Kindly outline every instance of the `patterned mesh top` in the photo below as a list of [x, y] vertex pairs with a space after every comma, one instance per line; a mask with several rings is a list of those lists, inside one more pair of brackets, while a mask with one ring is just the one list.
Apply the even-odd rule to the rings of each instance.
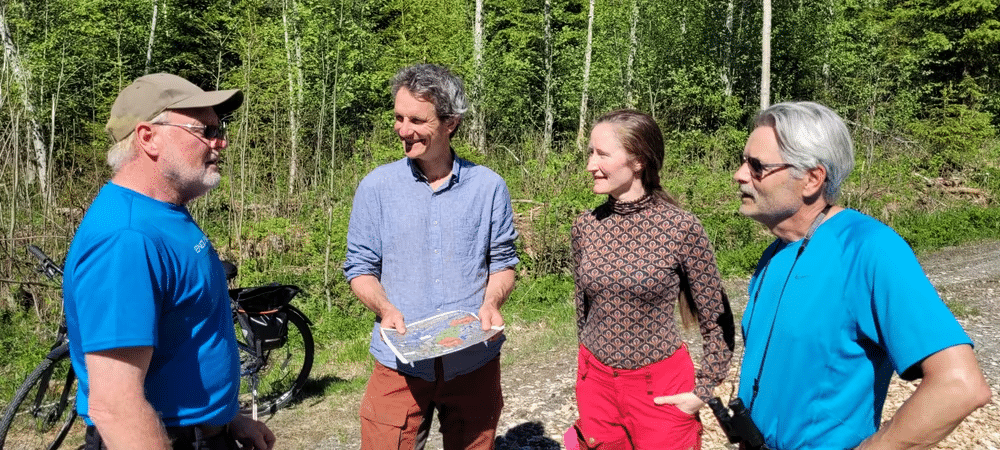
[[674, 311], [682, 285], [681, 274], [685, 274], [696, 311], [703, 342], [703, 357], [696, 375], [695, 394], [705, 402], [709, 399], [715, 386], [725, 378], [732, 355], [732, 338], [726, 339], [721, 322], [728, 321], [726, 333], [732, 333], [733, 324], [709, 240], [699, 220], [694, 215], [650, 194], [633, 202], [619, 202], [610, 196], [607, 202], [577, 218], [572, 229], [572, 248], [575, 264], [577, 324], [579, 341], [605, 365], [623, 369], [635, 369], [666, 359], [682, 345], [682, 339], [674, 319]]

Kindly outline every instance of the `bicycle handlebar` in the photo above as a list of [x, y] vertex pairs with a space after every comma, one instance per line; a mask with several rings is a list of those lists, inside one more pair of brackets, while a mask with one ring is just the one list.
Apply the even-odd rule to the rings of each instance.
[[51, 279], [54, 279], [57, 274], [62, 275], [63, 273], [62, 268], [51, 260], [42, 250], [33, 244], [29, 244], [28, 247], [29, 252], [41, 262], [39, 270]]
[[28, 244], [28, 249], [36, 258], [44, 262], [49, 260], [48, 256], [44, 254], [44, 252], [36, 246], [32, 244]]

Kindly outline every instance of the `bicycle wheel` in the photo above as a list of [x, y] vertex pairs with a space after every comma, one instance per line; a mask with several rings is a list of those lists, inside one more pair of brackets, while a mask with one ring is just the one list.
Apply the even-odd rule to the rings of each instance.
[[[241, 412], [251, 415], [253, 394], [251, 383], [253, 377], [257, 376], [257, 415], [270, 415], [289, 402], [302, 388], [306, 382], [313, 363], [314, 353], [314, 341], [306, 318], [296, 310], [288, 309], [288, 341], [282, 347], [256, 354], [252, 348], [242, 341], [238, 343], [241, 360], [241, 378], [239, 400]], [[243, 336], [237, 323], [237, 336]]]
[[82, 420], [77, 422], [76, 401], [76, 378], [71, 366], [69, 355], [68, 344], [63, 344], [51, 352], [34, 370], [16, 392], [12, 401], [6, 408], [0, 418], [0, 448], [11, 450], [19, 450], [56, 449], [65, 441], [75, 447], [83, 444], [85, 429]]

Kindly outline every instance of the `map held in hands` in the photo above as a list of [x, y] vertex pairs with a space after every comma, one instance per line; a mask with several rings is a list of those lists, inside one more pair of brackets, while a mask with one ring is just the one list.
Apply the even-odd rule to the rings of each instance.
[[401, 335], [393, 328], [381, 328], [382, 338], [400, 361], [405, 364], [411, 364], [416, 361], [433, 358], [458, 351], [491, 339], [502, 331], [503, 327], [493, 327], [487, 331], [481, 330], [481, 322], [475, 314], [464, 311], [451, 311], [406, 325], [407, 332]]

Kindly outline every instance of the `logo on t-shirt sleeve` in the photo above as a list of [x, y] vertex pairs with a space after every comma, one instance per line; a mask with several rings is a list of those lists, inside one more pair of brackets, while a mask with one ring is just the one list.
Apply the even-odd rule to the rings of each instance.
[[198, 253], [200, 254], [203, 250], [209, 247], [210, 243], [207, 237], [208, 236], [203, 236], [201, 240], [194, 246], [194, 250]]

